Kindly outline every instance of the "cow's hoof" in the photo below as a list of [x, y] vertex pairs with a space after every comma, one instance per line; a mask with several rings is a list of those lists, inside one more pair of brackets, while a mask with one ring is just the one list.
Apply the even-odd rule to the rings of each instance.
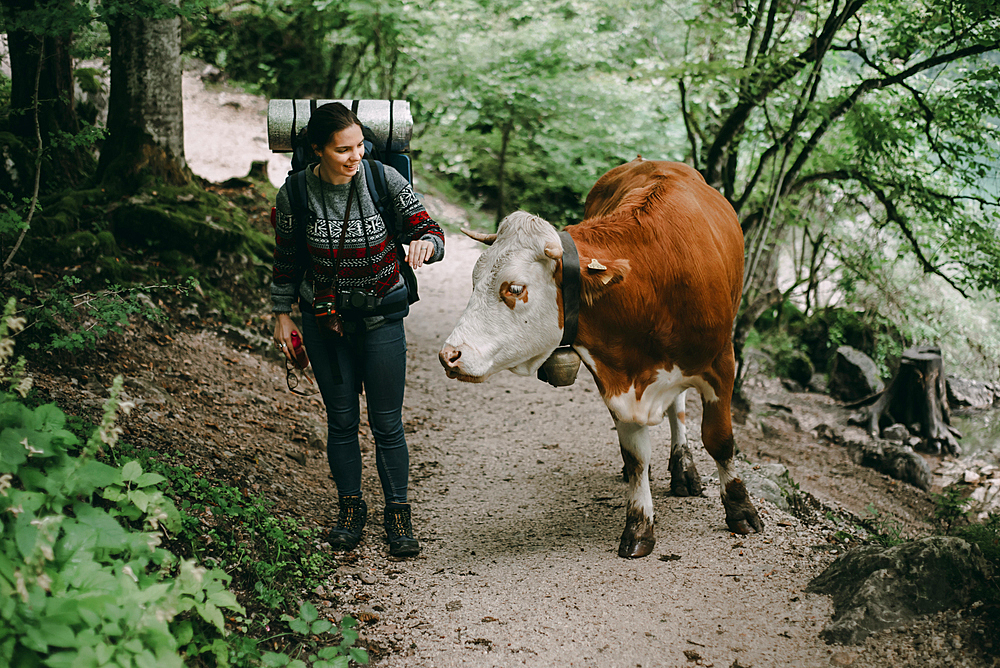
[[735, 519], [727, 517], [726, 521], [728, 527], [731, 532], [742, 535], [746, 535], [752, 532], [762, 533], [763, 529], [763, 523], [754, 511], [753, 517], [749, 519]]
[[626, 558], [641, 558], [647, 556], [652, 552], [655, 545], [655, 537], [627, 537], [623, 535], [618, 552], [619, 557]]
[[681, 497], [692, 496], [700, 496], [703, 491], [700, 478], [692, 458], [689, 452], [685, 452], [683, 455], [671, 456], [669, 466], [671, 477], [671, 493], [675, 496]]
[[655, 536], [652, 521], [639, 512], [634, 511], [627, 515], [626, 525], [620, 540], [618, 555], [623, 558], [641, 558], [651, 553], [655, 544]]
[[759, 533], [763, 532], [763, 523], [751, 501], [742, 480], [734, 479], [728, 483], [722, 493], [722, 500], [726, 513], [726, 523], [731, 532], [743, 535], [749, 534], [753, 531]]

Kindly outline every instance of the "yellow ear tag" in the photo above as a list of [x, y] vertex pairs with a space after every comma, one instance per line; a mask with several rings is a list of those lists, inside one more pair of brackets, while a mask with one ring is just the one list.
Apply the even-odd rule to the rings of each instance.
[[597, 271], [604, 271], [608, 268], [595, 259], [594, 257], [587, 266], [589, 269]]

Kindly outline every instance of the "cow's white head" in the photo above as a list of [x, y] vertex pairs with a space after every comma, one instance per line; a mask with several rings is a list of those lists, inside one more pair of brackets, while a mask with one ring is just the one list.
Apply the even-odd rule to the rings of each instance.
[[563, 252], [556, 230], [545, 220], [524, 212], [514, 212], [501, 221], [496, 235], [470, 235], [490, 245], [479, 258], [473, 270], [473, 292], [464, 312], [439, 355], [449, 377], [471, 382], [481, 382], [498, 371], [508, 369], [519, 375], [529, 375], [535, 372], [559, 344], [562, 334], [562, 321], [558, 299], [559, 289], [555, 275]]
[[[536, 216], [520, 211], [509, 215], [501, 222], [495, 235], [468, 234], [490, 245], [479, 258], [473, 271], [473, 293], [464, 312], [438, 355], [449, 377], [469, 382], [480, 382], [505, 368], [519, 375], [531, 375], [539, 368], [560, 343], [564, 327], [560, 287], [563, 249], [558, 234], [551, 224]], [[581, 297], [586, 304], [592, 303], [601, 289], [623, 278], [628, 271], [628, 261], [616, 261], [613, 271], [599, 263], [584, 273]]]

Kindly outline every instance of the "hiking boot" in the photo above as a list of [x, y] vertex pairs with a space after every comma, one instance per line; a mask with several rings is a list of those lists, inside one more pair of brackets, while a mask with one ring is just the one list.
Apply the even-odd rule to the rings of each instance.
[[339, 496], [339, 513], [337, 527], [331, 530], [328, 535], [328, 541], [334, 551], [349, 551], [354, 549], [360, 541], [367, 518], [367, 504], [360, 496]]
[[413, 536], [411, 520], [411, 508], [409, 504], [399, 503], [388, 503], [384, 511], [384, 527], [389, 545], [389, 554], [394, 557], [409, 557], [417, 555], [420, 549], [418, 541]]

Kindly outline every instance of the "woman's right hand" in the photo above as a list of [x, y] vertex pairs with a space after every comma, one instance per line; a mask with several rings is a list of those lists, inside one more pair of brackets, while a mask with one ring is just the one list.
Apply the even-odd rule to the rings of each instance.
[[297, 328], [289, 313], [277, 313], [276, 321], [273, 338], [277, 346], [284, 354], [287, 359], [294, 362], [294, 357], [292, 337], [292, 332], [297, 332]]

